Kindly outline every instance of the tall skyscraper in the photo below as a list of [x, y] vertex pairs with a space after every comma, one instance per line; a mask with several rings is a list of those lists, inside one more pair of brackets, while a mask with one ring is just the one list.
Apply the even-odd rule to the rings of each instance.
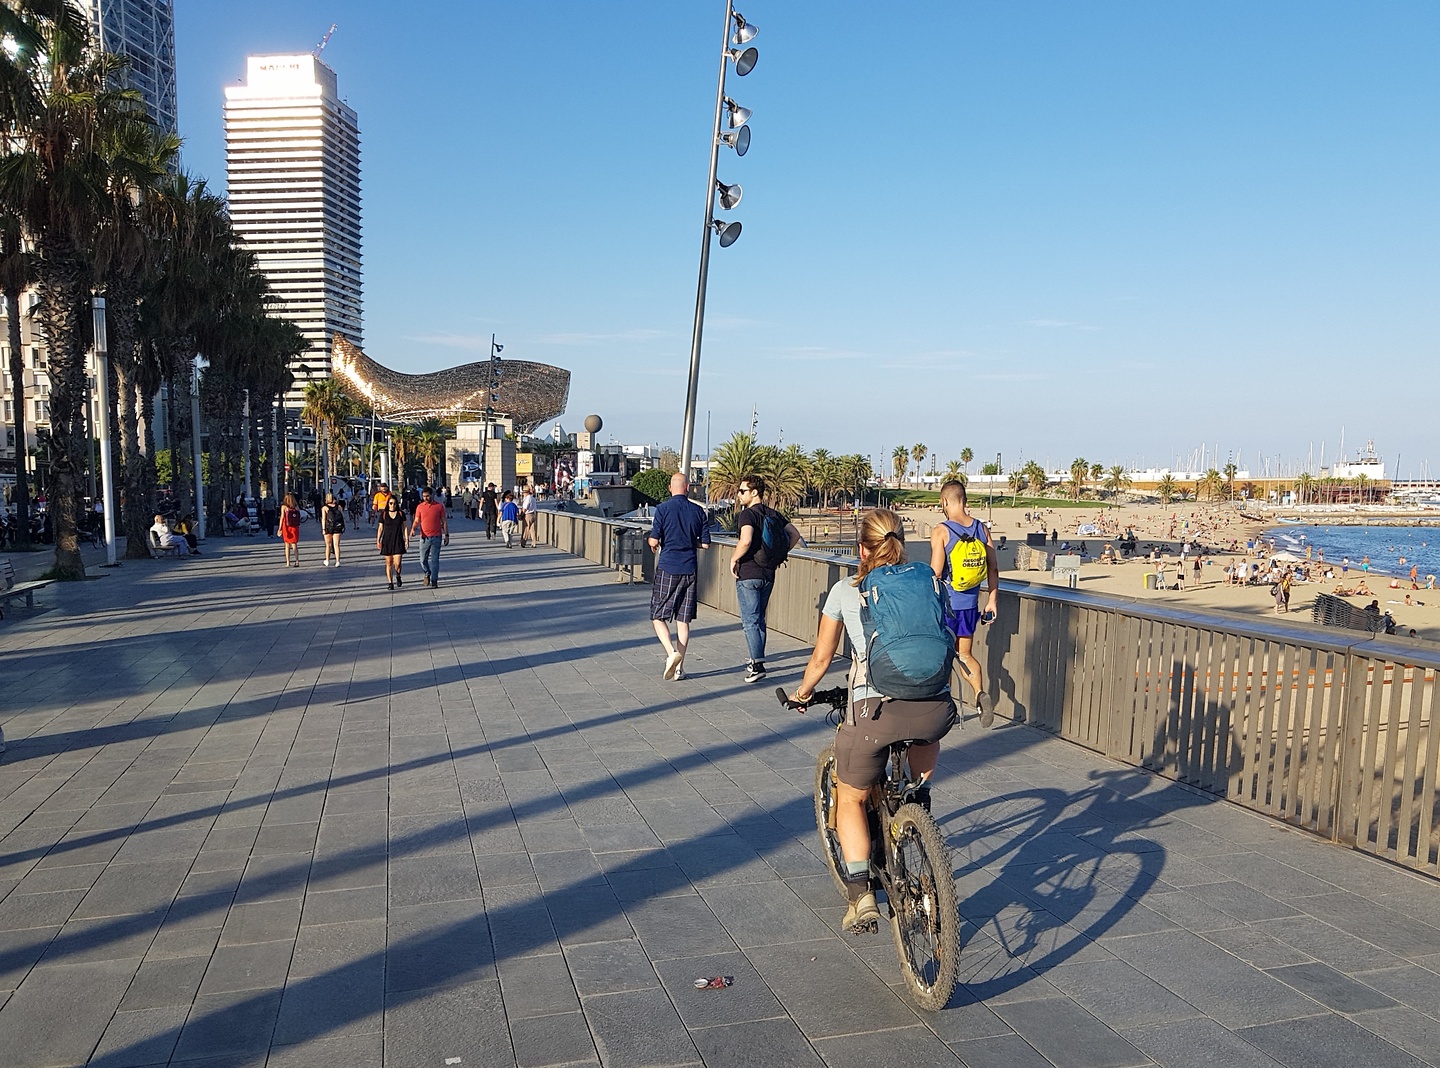
[[331, 340], [338, 333], [357, 346], [363, 345], [359, 134], [356, 113], [338, 98], [336, 74], [313, 54], [248, 56], [245, 84], [226, 87], [227, 187], [232, 225], [258, 259], [258, 265], [279, 300], [275, 313], [298, 324], [311, 346], [292, 366], [297, 386], [287, 400], [295, 401], [306, 382], [331, 376]]
[[151, 117], [162, 129], [173, 132], [178, 130], [173, 8], [172, 0], [84, 0], [91, 24], [107, 52], [126, 55], [131, 61], [128, 79], [130, 85], [141, 91]]

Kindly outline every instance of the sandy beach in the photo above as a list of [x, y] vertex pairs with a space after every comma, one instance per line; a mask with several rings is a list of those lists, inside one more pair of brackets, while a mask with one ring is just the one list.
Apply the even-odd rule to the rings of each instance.
[[[1050, 571], [1016, 570], [1017, 546], [1025, 544], [1025, 535], [1043, 529], [1057, 532], [1059, 543], [1083, 541], [1092, 558], [1083, 563], [1078, 580], [1083, 590], [1148, 599], [1166, 600], [1253, 617], [1276, 617], [1270, 586], [1234, 586], [1226, 584], [1224, 569], [1234, 563], [1261, 560], [1259, 554], [1245, 551], [1247, 542], [1258, 539], [1268, 527], [1243, 517], [1236, 508], [1183, 502], [1167, 506], [1130, 504], [1090, 508], [1045, 509], [1037, 516], [1032, 508], [994, 507], [992, 529], [997, 542], [1003, 537], [1007, 544], [998, 553], [1003, 575], [1019, 580], [1050, 583], [1055, 581]], [[1419, 640], [1440, 641], [1440, 590], [1412, 592], [1407, 587], [1391, 589], [1387, 576], [1371, 575], [1368, 580], [1373, 596], [1344, 598], [1359, 609], [1374, 599], [1396, 619], [1398, 636], [1415, 629]], [[1193, 557], [1186, 563], [1185, 590], [1146, 590], [1144, 576], [1157, 567], [1145, 554], [1157, 548], [1172, 580], [1177, 570], [1181, 549], [1187, 537], [1218, 553], [1203, 556], [1201, 581], [1194, 580]], [[1315, 593], [1332, 593], [1339, 580], [1294, 585], [1286, 620], [1308, 624]], [[1113, 564], [1097, 562], [1106, 545], [1116, 545], [1127, 528], [1133, 529], [1139, 542], [1137, 557]], [[910, 542], [927, 538], [931, 527], [942, 519], [937, 508], [914, 508], [902, 510], [915, 526]], [[1077, 527], [1090, 523], [1116, 533], [1077, 535]], [[973, 513], [988, 520], [990, 514], [981, 501]], [[1361, 576], [1353, 568], [1346, 583], [1353, 586]], [[1424, 604], [1404, 605], [1405, 593]], [[1335, 636], [1335, 628], [1316, 626], [1316, 630]], [[1058, 547], [1047, 544], [1045, 551], [1053, 553]]]

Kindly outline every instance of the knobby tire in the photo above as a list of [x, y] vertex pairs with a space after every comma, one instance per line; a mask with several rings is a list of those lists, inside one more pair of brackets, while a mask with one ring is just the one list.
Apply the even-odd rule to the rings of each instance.
[[842, 876], [842, 859], [838, 838], [829, 826], [829, 818], [835, 802], [835, 748], [832, 744], [825, 747], [819, 755], [816, 766], [814, 796], [816, 822], [825, 856], [826, 866], [842, 897], [847, 891]]
[[925, 1010], [939, 1010], [947, 1004], [959, 980], [960, 922], [950, 854], [931, 815], [915, 802], [902, 805], [889, 822], [892, 883], [897, 894], [892, 906], [891, 928], [904, 979], [914, 1002]]

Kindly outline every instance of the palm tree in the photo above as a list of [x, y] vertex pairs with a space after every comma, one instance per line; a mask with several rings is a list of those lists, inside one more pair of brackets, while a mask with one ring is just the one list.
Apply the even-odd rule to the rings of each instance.
[[1110, 468], [1104, 483], [1104, 489], [1112, 493], [1113, 498], [1118, 499], [1120, 493], [1129, 489], [1132, 484], [1132, 480], [1123, 465], [1115, 465]]
[[1021, 489], [1025, 487], [1026, 483], [1024, 474], [1022, 470], [1017, 469], [1010, 472], [1007, 480], [1012, 493], [1012, 507], [1018, 502], [1018, 495]]
[[798, 507], [808, 491], [813, 479], [812, 463], [799, 445], [794, 444], [782, 450], [769, 445], [758, 450], [756, 472], [768, 480], [771, 506], [788, 513]]
[[3, 297], [7, 321], [7, 334], [13, 415], [12, 427], [16, 446], [16, 480], [13, 493], [16, 518], [13, 537], [18, 547], [25, 548], [29, 546], [29, 486], [27, 466], [25, 460], [27, 440], [26, 419], [26, 396], [24, 382], [24, 352], [21, 329], [21, 295], [34, 281], [29, 254], [24, 247], [23, 233], [19, 220], [12, 215], [0, 218], [0, 293]]
[[1076, 457], [1070, 466], [1070, 492], [1072, 500], [1078, 500], [1090, 470], [1090, 464], [1083, 457]]
[[1043, 466], [1034, 460], [1025, 463], [1021, 470], [1021, 472], [1025, 479], [1026, 485], [1033, 493], [1040, 494], [1044, 492], [1048, 483], [1048, 476]]
[[1196, 483], [1196, 497], [1198, 501], [1202, 494], [1209, 500], [1214, 501], [1219, 500], [1223, 492], [1224, 482], [1220, 472], [1213, 468], [1207, 471], [1203, 478]]
[[956, 460], [952, 460], [947, 465], [945, 473], [945, 481], [960, 481], [963, 474], [962, 465], [962, 461]]
[[1316, 478], [1309, 472], [1300, 472], [1295, 481], [1295, 486], [1298, 493], [1299, 503], [1304, 504], [1311, 496], [1316, 486]]
[[967, 474], [968, 472], [968, 465], [974, 459], [974, 454], [971, 448], [966, 447], [961, 450], [960, 457], [960, 462], [963, 466]]
[[437, 468], [445, 453], [445, 438], [442, 432], [432, 429], [419, 431], [417, 441], [417, 455], [426, 468], [427, 485], [436, 485], [438, 474]]
[[86, 16], [73, 3], [33, 2], [6, 5], [5, 32], [14, 46], [3, 50], [3, 115], [9, 136], [0, 159], [0, 213], [19, 220], [33, 241], [38, 321], [49, 351], [51, 508], [55, 533], [55, 574], [84, 577], [77, 532], [81, 481], [88, 446], [84, 415], [87, 394], [85, 308], [91, 283], [92, 241], [105, 216], [107, 178], [129, 162], [105, 153], [104, 148], [122, 128], [147, 123], [139, 91], [117, 88], [127, 61], [93, 47]]
[[854, 500], [863, 501], [864, 491], [875, 475], [868, 458], [860, 454], [848, 454], [838, 458], [845, 487], [852, 495]]
[[927, 446], [922, 443], [916, 443], [910, 450], [916, 469], [917, 483], [921, 474], [920, 468], [929, 451]]
[[1233, 461], [1229, 461], [1223, 469], [1223, 473], [1229, 499], [1233, 502], [1235, 494], [1235, 482], [1238, 472], [1238, 467]]
[[418, 453], [418, 432], [413, 426], [404, 425], [393, 428], [390, 432], [390, 440], [395, 456], [397, 491], [404, 487], [406, 466], [409, 460], [413, 459]]
[[910, 450], [904, 446], [896, 446], [891, 455], [892, 464], [897, 490], [902, 483], [910, 458]]
[[748, 432], [737, 432], [713, 450], [707, 476], [707, 481], [712, 499], [733, 499], [737, 493], [740, 481], [749, 474], [759, 473], [760, 448]]
[[1161, 503], [1167, 505], [1176, 497], [1178, 490], [1178, 483], [1168, 471], [1157, 483], [1157, 490]]

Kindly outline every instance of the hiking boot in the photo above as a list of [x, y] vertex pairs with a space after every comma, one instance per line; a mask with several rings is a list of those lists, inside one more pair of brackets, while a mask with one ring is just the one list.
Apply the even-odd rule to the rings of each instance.
[[874, 893], [867, 890], [855, 900], [850, 902], [842, 921], [842, 927], [851, 934], [872, 933], [877, 930], [880, 916]]
[[743, 680], [747, 683], [754, 683], [762, 681], [764, 679], [766, 672], [763, 662], [750, 662]]
[[993, 725], [995, 714], [992, 700], [988, 693], [977, 693], [976, 703], [982, 728], [988, 729]]
[[681, 660], [681, 654], [677, 651], [667, 655], [662, 675], [662, 678], [666, 681], [673, 681], [679, 668]]
[[685, 678], [685, 674], [682, 667], [677, 666], [673, 677], [673, 681], [683, 681]]

